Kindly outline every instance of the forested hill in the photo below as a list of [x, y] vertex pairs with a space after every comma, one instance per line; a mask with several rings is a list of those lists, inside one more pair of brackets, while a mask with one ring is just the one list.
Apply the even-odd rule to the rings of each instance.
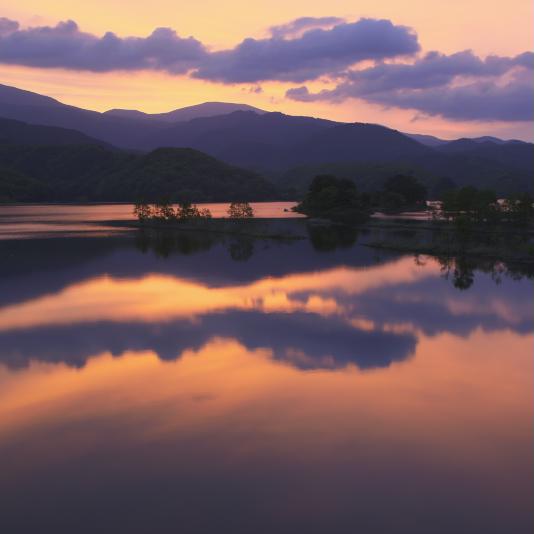
[[20, 121], [10, 119], [0, 118], [0, 145], [12, 144], [33, 145], [75, 145], [88, 144], [104, 146], [109, 146], [104, 142], [76, 130], [65, 128], [30, 124]]
[[[155, 150], [147, 154], [133, 153], [108, 147], [76, 132], [63, 139], [61, 129], [17, 124], [12, 121], [0, 121], [0, 184], [0, 202], [77, 201], [135, 201], [141, 199], [152, 201], [165, 197], [175, 200], [208, 201], [252, 200], [271, 200], [279, 197], [272, 184], [256, 173], [223, 163], [214, 158], [193, 149], [165, 148]], [[17, 144], [13, 141], [21, 139], [21, 131], [26, 144]], [[58, 144], [43, 144], [48, 138]], [[7, 124], [9, 129], [1, 129]]]

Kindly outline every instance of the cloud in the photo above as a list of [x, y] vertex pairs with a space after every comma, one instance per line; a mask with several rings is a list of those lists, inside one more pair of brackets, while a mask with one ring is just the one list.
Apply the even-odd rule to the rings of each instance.
[[[298, 19], [286, 25], [273, 28], [271, 38], [257, 40], [248, 38], [234, 48], [210, 53], [204, 44], [192, 37], [183, 38], [170, 28], [159, 28], [147, 37], [120, 37], [110, 32], [100, 37], [81, 31], [74, 21], [61, 22], [53, 27], [45, 26], [20, 29], [16, 21], [0, 18], [0, 63], [45, 68], [60, 68], [101, 72], [117, 70], [161, 70], [174, 74], [192, 73], [194, 77], [225, 83], [254, 83], [266, 80], [285, 80], [301, 82], [336, 73], [362, 60], [371, 59], [377, 60], [412, 54], [419, 50], [416, 34], [409, 28], [395, 25], [387, 20], [362, 19], [352, 23], [346, 23], [332, 16], [320, 19], [308, 18]], [[316, 28], [333, 25], [327, 29]]]
[[0, 36], [5, 35], [7, 35], [16, 31], [19, 29], [19, 24], [18, 22], [4, 17], [0, 17]]
[[302, 36], [291, 39], [276, 37], [260, 40], [246, 39], [233, 49], [212, 53], [203, 64], [193, 75], [198, 78], [225, 83], [250, 83], [269, 80], [301, 82], [316, 79], [324, 75], [334, 75], [354, 64], [364, 60], [378, 60], [413, 54], [419, 50], [416, 33], [404, 26], [397, 26], [387, 20], [361, 19], [356, 22], [339, 24], [330, 29], [312, 29], [305, 32]]
[[[482, 59], [469, 50], [447, 55], [434, 51], [405, 63], [409, 57], [414, 58], [420, 49], [416, 33], [412, 29], [384, 20], [364, 18], [352, 23], [338, 17], [302, 17], [284, 24], [271, 27], [269, 37], [262, 39], [248, 38], [232, 48], [215, 52], [193, 37], [181, 37], [171, 28], [157, 28], [147, 37], [120, 37], [110, 32], [100, 36], [83, 32], [72, 19], [53, 26], [40, 26], [21, 28], [18, 22], [7, 18], [0, 18], [0, 63], [40, 68], [58, 68], [97, 72], [153, 70], [226, 84], [249, 84], [260, 92], [260, 82], [271, 81], [302, 83], [327, 78], [338, 83], [333, 89], [312, 93], [304, 86], [293, 88], [285, 93], [288, 98], [304, 102], [324, 101], [339, 102], [354, 98], [385, 107], [413, 110], [419, 114], [455, 120], [490, 121], [531, 121], [534, 115], [533, 87], [534, 54], [530, 51], [514, 57], [490, 56]], [[357, 68], [362, 61], [370, 62], [371, 66]]]
[[282, 25], [272, 26], [269, 31], [272, 37], [279, 38], [300, 36], [303, 31], [315, 28], [331, 28], [336, 25], [346, 22], [345, 19], [337, 17], [302, 17]]
[[534, 102], [532, 96], [534, 85], [532, 73], [534, 66], [534, 54], [529, 51], [514, 57], [491, 56], [481, 59], [468, 50], [447, 56], [433, 51], [411, 64], [391, 64], [383, 63], [361, 70], [351, 70], [345, 73], [344, 80], [333, 89], [311, 94], [305, 86], [290, 89], [286, 94], [291, 99], [305, 102], [320, 101], [340, 102], [352, 98], [357, 98], [388, 107], [416, 110], [421, 113], [459, 120], [531, 121], [534, 114]]
[[191, 37], [182, 39], [170, 28], [158, 28], [147, 37], [131, 37], [121, 38], [110, 32], [101, 37], [80, 31], [77, 24], [71, 20], [59, 23], [53, 27], [45, 26], [20, 29], [15, 21], [0, 19], [0, 30], [6, 27], [10, 31], [0, 31], [0, 63], [46, 68], [60, 68], [101, 72], [120, 70], [139, 70], [144, 69], [163, 70], [176, 74], [182, 74], [196, 66], [208, 55], [202, 43]]

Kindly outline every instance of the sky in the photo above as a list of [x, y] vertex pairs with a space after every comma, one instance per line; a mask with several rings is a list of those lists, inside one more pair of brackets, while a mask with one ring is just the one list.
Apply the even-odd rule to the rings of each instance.
[[329, 118], [334, 120], [379, 123], [407, 132], [431, 134], [446, 138], [485, 135], [533, 140], [534, 88], [534, 3], [530, 0], [394, 0], [331, 0], [327, 2], [296, 0], [225, 0], [180, 1], [172, 0], [96, 0], [88, 1], [44, 0], [3, 0], [0, 9], [0, 82], [48, 95], [65, 103], [100, 111], [115, 108], [137, 109], [148, 112], [161, 112], [206, 101], [242, 102], [272, 111]]

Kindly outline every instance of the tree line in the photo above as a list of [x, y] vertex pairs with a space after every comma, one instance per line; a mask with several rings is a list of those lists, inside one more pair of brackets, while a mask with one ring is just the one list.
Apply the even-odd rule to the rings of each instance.
[[[172, 222], [198, 220], [207, 220], [212, 218], [211, 211], [207, 208], [200, 208], [195, 204], [188, 201], [179, 202], [176, 206], [169, 200], [164, 199], [154, 203], [149, 203], [142, 201], [135, 203], [133, 211], [134, 215], [142, 224], [150, 221], [165, 222]], [[232, 202], [227, 211], [227, 216], [232, 219], [245, 219], [254, 217], [254, 211], [248, 202]]]
[[428, 194], [427, 188], [413, 176], [395, 175], [386, 180], [381, 190], [370, 192], [359, 192], [353, 181], [330, 175], [319, 175], [313, 179], [305, 196], [295, 210], [312, 217], [320, 217], [343, 223], [358, 223], [363, 222], [376, 212], [397, 213], [410, 210], [432, 210], [434, 218], [461, 223], [509, 223], [517, 225], [528, 225], [534, 221], [534, 198], [528, 193], [518, 193], [499, 200], [495, 191], [488, 189], [478, 189], [472, 186], [457, 188], [452, 183], [443, 188], [438, 202], [429, 206], [427, 202]]

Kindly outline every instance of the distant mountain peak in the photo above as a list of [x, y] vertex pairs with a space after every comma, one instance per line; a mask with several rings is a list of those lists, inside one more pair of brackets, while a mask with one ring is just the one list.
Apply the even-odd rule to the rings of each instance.
[[177, 109], [164, 113], [149, 114], [137, 110], [117, 109], [113, 109], [105, 112], [104, 114], [128, 118], [148, 120], [153, 120], [163, 122], [183, 122], [198, 118], [203, 118], [229, 114], [238, 111], [247, 111], [262, 114], [266, 113], [265, 111], [247, 104], [219, 102], [205, 102], [200, 104]]

